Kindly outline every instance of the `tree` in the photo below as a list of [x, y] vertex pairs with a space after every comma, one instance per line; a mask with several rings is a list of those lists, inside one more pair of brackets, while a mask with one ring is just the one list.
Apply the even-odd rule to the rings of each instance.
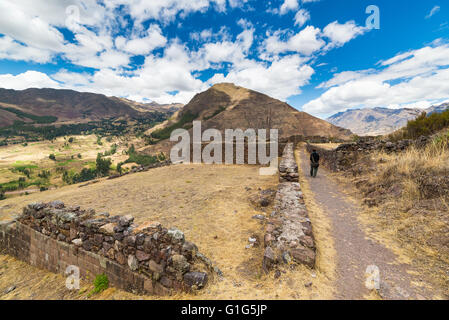
[[105, 176], [109, 174], [110, 168], [110, 167], [112, 163], [111, 159], [103, 159], [101, 154], [100, 153], [97, 155], [96, 164], [96, 169], [97, 173], [101, 176]]

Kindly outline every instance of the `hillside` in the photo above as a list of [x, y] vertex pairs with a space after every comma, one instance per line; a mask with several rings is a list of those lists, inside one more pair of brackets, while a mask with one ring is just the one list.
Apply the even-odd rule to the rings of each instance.
[[358, 135], [365, 136], [372, 136], [388, 134], [393, 132], [405, 126], [409, 120], [413, 120], [423, 112], [425, 112], [429, 115], [433, 113], [440, 113], [444, 111], [449, 107], [449, 102], [441, 105], [431, 107], [427, 109], [420, 109], [416, 108], [412, 109], [408, 108], [397, 109], [379, 108], [354, 109], [338, 113], [332, 116], [327, 119], [330, 123], [350, 130]]
[[323, 120], [314, 117], [304, 112], [298, 111], [286, 103], [279, 101], [261, 93], [226, 83], [215, 85], [206, 91], [197, 95], [169, 121], [162, 126], [150, 132], [154, 138], [162, 140], [168, 138], [172, 130], [181, 127], [190, 128], [193, 120], [202, 120], [202, 130], [213, 128], [220, 130], [240, 128], [244, 130], [249, 128], [260, 129], [279, 129], [279, 137], [288, 137], [296, 135], [311, 136], [321, 136], [341, 138], [346, 138], [352, 135], [350, 131], [335, 126]]
[[85, 93], [68, 90], [44, 89], [29, 89], [21, 91], [0, 89], [0, 127], [11, 125], [16, 121], [40, 123], [51, 123], [57, 121], [92, 121], [110, 118], [128, 117], [133, 118], [145, 116], [146, 112], [141, 112], [133, 108], [129, 104], [114, 98], [110, 98], [100, 94]]
[[162, 104], [156, 103], [158, 102], [145, 103], [141, 103], [131, 100], [124, 98], [116, 98], [114, 97], [115, 100], [126, 103], [134, 109], [140, 112], [156, 112], [167, 113], [172, 114], [179, 110], [183, 108], [184, 105], [180, 103]]

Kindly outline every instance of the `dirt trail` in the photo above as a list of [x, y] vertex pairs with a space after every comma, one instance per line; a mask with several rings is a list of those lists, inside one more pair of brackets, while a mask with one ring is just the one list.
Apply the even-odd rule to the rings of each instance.
[[330, 179], [328, 171], [321, 166], [316, 179], [311, 178], [308, 156], [303, 147], [298, 147], [297, 156], [301, 173], [309, 184], [313, 199], [331, 221], [331, 234], [334, 240], [336, 255], [336, 299], [366, 299], [372, 292], [365, 285], [367, 277], [366, 273], [368, 266], [377, 266], [380, 274], [380, 295], [385, 299], [415, 299], [432, 298], [431, 294], [421, 287], [414, 286], [412, 282], [417, 282], [409, 272], [417, 272], [410, 265], [399, 263], [393, 251], [378, 243], [366, 233], [356, 217], [360, 209], [342, 192], [337, 183]]

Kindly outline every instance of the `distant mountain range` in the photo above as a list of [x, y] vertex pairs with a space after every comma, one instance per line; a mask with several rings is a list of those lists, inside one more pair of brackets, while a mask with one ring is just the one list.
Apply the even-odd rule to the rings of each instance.
[[350, 130], [357, 135], [366, 136], [372, 136], [389, 134], [405, 126], [409, 120], [413, 120], [423, 112], [430, 114], [437, 112], [442, 112], [449, 108], [449, 102], [441, 105], [431, 107], [427, 109], [409, 108], [396, 109], [380, 108], [353, 109], [338, 113], [328, 118], [327, 121], [333, 124]]
[[80, 122], [95, 121], [110, 118], [142, 118], [153, 117], [154, 112], [169, 113], [173, 113], [183, 105], [159, 105], [155, 103], [149, 104], [142, 104], [125, 99], [110, 97], [100, 94], [78, 92], [71, 90], [43, 89], [35, 89], [33, 88], [20, 91], [5, 89], [0, 89], [0, 128], [11, 125], [16, 121], [28, 123]]

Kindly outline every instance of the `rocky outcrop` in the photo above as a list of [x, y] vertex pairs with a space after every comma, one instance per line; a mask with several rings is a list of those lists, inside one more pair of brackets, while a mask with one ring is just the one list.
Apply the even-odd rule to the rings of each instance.
[[[272, 269], [278, 264], [284, 263], [289, 264], [296, 263], [305, 265], [311, 268], [315, 267], [316, 253], [316, 248], [311, 224], [305, 204], [299, 183], [290, 181], [281, 177], [281, 181], [285, 181], [279, 184], [274, 204], [274, 210], [271, 214], [267, 222], [266, 231], [264, 238], [264, 244], [265, 248], [263, 260], [263, 269], [267, 272]], [[286, 172], [292, 173], [298, 170], [294, 155], [292, 144], [288, 144], [285, 149], [281, 165], [283, 164]], [[298, 182], [298, 175], [294, 179]]]
[[[123, 283], [119, 280], [115, 281], [124, 289], [137, 287], [137, 291], [145, 293], [168, 294], [175, 291], [184, 291], [203, 288], [207, 282], [212, 270], [212, 265], [204, 262], [209, 260], [199, 253], [196, 245], [185, 240], [185, 236], [180, 230], [164, 228], [160, 223], [155, 222], [138, 225], [134, 224], [134, 219], [131, 215], [110, 217], [108, 213], [96, 214], [94, 210], [82, 210], [78, 207], [67, 207], [60, 200], [49, 203], [33, 203], [23, 209], [23, 213], [18, 217], [16, 229], [25, 230], [29, 228], [42, 235], [38, 237], [43, 243], [52, 242], [52, 250], [56, 252], [57, 260], [61, 255], [61, 251], [73, 252], [78, 263], [84, 265], [78, 256], [80, 253], [103, 257], [96, 260], [108, 260], [114, 267], [110, 272], [112, 284], [118, 275], [132, 273], [140, 279], [137, 283]], [[1, 241], [2, 247], [10, 253], [26, 261], [36, 261], [49, 254], [44, 251], [34, 250], [44, 244], [14, 240], [15, 234], [10, 225], [8, 230], [2, 230], [2, 239], [7, 238], [6, 234], [11, 233], [9, 244]], [[86, 268], [99, 272], [103, 269], [90, 260]], [[49, 263], [47, 258], [41, 263], [45, 266]], [[66, 250], [67, 245], [71, 250]], [[53, 262], [58, 265], [58, 260]], [[50, 264], [49, 269], [54, 269]], [[103, 271], [108, 272], [107, 267]]]

